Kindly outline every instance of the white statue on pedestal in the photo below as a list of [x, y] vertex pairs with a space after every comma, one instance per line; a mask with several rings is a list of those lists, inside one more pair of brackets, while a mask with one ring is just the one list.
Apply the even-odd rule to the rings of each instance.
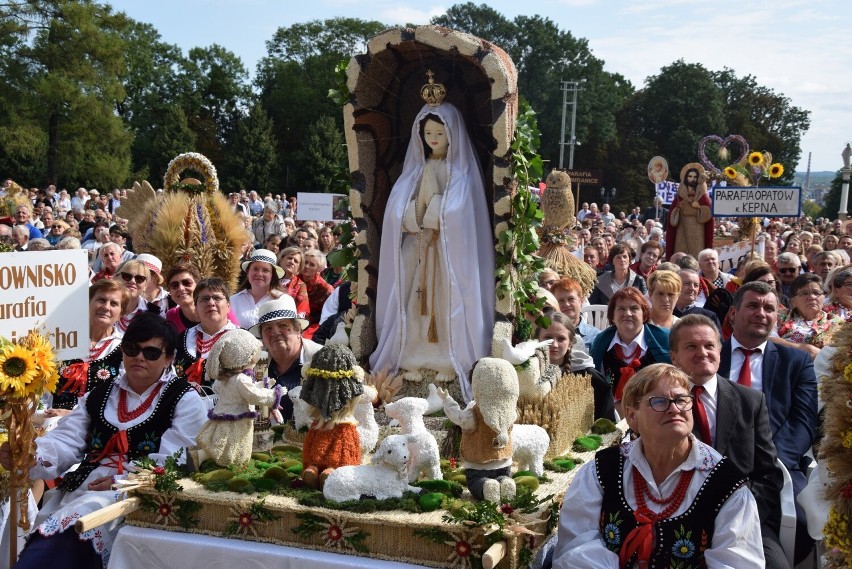
[[379, 344], [369, 360], [372, 370], [404, 371], [406, 381], [423, 381], [423, 370], [434, 370], [436, 383], [446, 383], [458, 378], [462, 396], [467, 402], [471, 397], [468, 375], [475, 362], [489, 353], [495, 303], [494, 244], [482, 175], [475, 152], [458, 109], [433, 93], [444, 89], [431, 81], [424, 88], [426, 104], [415, 119], [402, 173], [391, 191], [383, 221], [376, 309], [376, 332]]

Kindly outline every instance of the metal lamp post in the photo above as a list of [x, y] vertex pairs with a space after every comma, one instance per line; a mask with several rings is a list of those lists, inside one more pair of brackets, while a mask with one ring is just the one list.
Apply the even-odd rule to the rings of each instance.
[[601, 187], [600, 192], [601, 199], [606, 201], [605, 203], [609, 204], [610, 199], [614, 199], [616, 194], [616, 188], [612, 188], [608, 191], [605, 187]]
[[847, 218], [847, 206], [849, 189], [850, 175], [852, 175], [852, 167], [849, 162], [852, 158], [852, 147], [848, 142], [841, 155], [842, 157], [844, 166], [841, 170], [842, 178], [842, 182], [840, 202], [838, 214], [838, 219], [845, 221]]

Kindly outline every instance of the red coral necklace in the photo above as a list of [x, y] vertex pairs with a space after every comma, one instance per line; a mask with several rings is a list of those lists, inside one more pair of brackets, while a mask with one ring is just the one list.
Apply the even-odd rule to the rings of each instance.
[[118, 419], [122, 424], [136, 419], [148, 410], [159, 393], [163, 385], [161, 382], [138, 407], [132, 411], [128, 411], [126, 390], [120, 388], [119, 400], [117, 412]]

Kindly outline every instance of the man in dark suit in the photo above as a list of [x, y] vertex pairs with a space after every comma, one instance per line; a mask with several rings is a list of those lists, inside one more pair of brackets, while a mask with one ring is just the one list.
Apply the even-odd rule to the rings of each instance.
[[[762, 391], [766, 398], [771, 431], [778, 456], [790, 473], [796, 496], [806, 486], [807, 480], [805, 472], [810, 460], [806, 455], [815, 440], [818, 428], [817, 383], [812, 360], [806, 352], [772, 343], [768, 340], [777, 323], [777, 298], [774, 288], [760, 281], [745, 284], [736, 291], [730, 313], [733, 331], [732, 339], [723, 343], [721, 356], [720, 373], [739, 383]], [[804, 514], [797, 504], [797, 531], [796, 562], [801, 561], [810, 551]]]
[[669, 210], [664, 207], [662, 198], [658, 196], [654, 200], [654, 206], [645, 209], [642, 216], [642, 221], [643, 223], [649, 219], [656, 221], [662, 224], [664, 232], [667, 228], [668, 216]]
[[696, 400], [693, 406], [694, 435], [729, 459], [740, 471], [748, 476], [751, 490], [756, 500], [761, 521], [766, 567], [789, 569], [789, 563], [779, 542], [780, 518], [780, 494], [783, 484], [783, 475], [777, 464], [777, 456], [770, 429], [767, 407], [763, 393], [736, 384], [717, 374], [720, 362], [721, 337], [713, 322], [705, 316], [691, 313], [672, 326], [669, 338], [672, 363], [689, 375]]

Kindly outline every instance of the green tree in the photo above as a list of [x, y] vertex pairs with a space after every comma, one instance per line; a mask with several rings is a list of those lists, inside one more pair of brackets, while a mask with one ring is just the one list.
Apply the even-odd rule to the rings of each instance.
[[221, 46], [215, 44], [207, 48], [192, 48], [179, 75], [181, 82], [187, 86], [181, 97], [181, 104], [189, 122], [189, 126], [196, 136], [197, 151], [205, 155], [215, 164], [222, 164], [226, 162], [225, 149], [231, 139], [237, 122], [251, 97], [251, 92], [248, 82], [248, 73], [240, 58]]
[[[492, 42], [506, 51], [512, 58], [518, 70], [518, 87], [520, 94], [527, 99], [540, 117], [549, 117], [539, 123], [542, 137], [541, 156], [552, 166], [558, 166], [563, 104], [562, 81], [583, 81], [583, 89], [578, 98], [576, 137], [581, 143], [575, 151], [575, 165], [588, 168], [598, 166], [605, 161], [604, 145], [616, 137], [615, 113], [634, 89], [622, 76], [603, 71], [603, 61], [593, 56], [585, 39], [574, 37], [570, 32], [562, 30], [551, 19], [540, 16], [518, 16], [511, 22], [487, 5], [476, 5], [469, 2], [451, 7], [444, 15], [433, 18], [432, 23], [467, 32]], [[568, 166], [567, 153], [563, 165]]]
[[[6, 124], [20, 140], [30, 140], [35, 144], [27, 157], [20, 145], [5, 152], [9, 164], [35, 158], [37, 176], [30, 183], [50, 182], [73, 185], [82, 182], [107, 187], [122, 184], [128, 174], [130, 137], [114, 112], [114, 102], [123, 97], [123, 87], [119, 79], [122, 70], [124, 45], [121, 35], [127, 26], [127, 19], [121, 14], [115, 14], [110, 7], [87, 0], [11, 0], [0, 5], [0, 48], [13, 62], [4, 64], [12, 72], [7, 98], [14, 104], [7, 117], [14, 120]], [[35, 149], [45, 148], [43, 154], [34, 157]]]
[[[842, 177], [839, 171], [831, 183], [830, 189], [826, 194], [823, 200], [823, 205], [821, 215], [833, 220], [838, 218], [838, 213], [840, 209], [842, 182]], [[852, 205], [847, 195], [847, 205], [846, 209], [848, 213]]]
[[255, 102], [247, 115], [238, 121], [228, 163], [228, 182], [231, 187], [249, 190], [255, 190], [261, 195], [274, 189], [272, 176], [277, 160], [272, 122], [259, 102]]
[[345, 172], [347, 157], [346, 148], [343, 135], [333, 118], [327, 115], [321, 117], [310, 126], [304, 158], [304, 168], [308, 171], [311, 182], [310, 189], [319, 192], [347, 193], [347, 188], [340, 186], [339, 181], [347, 179], [346, 175], [341, 176], [341, 172]]
[[[125, 69], [122, 79], [125, 89], [125, 97], [116, 103], [116, 110], [134, 136], [131, 150], [133, 179], [150, 179], [156, 187], [156, 180], [163, 175], [168, 162], [176, 154], [164, 155], [169, 147], [178, 147], [194, 151], [195, 135], [190, 131], [191, 141], [182, 130], [188, 127], [186, 115], [182, 107], [182, 93], [188, 92], [189, 86], [179, 72], [187, 65], [179, 47], [162, 42], [160, 33], [148, 23], [131, 22], [126, 34]], [[172, 144], [175, 139], [191, 143], [188, 148], [183, 144]]]
[[743, 135], [753, 148], [770, 152], [773, 156], [773, 160], [784, 165], [785, 173], [779, 181], [783, 183], [791, 183], [800, 157], [800, 144], [802, 135], [807, 131], [810, 125], [809, 111], [793, 106], [789, 98], [757, 83], [756, 79], [750, 75], [740, 78], [736, 77], [734, 71], [726, 68], [722, 71], [713, 73], [714, 81], [722, 91], [724, 106], [723, 111], [728, 132]]
[[340, 107], [327, 97], [328, 91], [338, 86], [339, 78], [335, 70], [338, 63], [364, 51], [367, 41], [388, 27], [380, 22], [346, 18], [336, 18], [323, 21], [313, 21], [279, 29], [267, 43], [268, 55], [258, 64], [256, 84], [262, 104], [272, 121], [277, 138], [278, 170], [280, 177], [275, 183], [287, 190], [311, 184], [314, 167], [303, 162], [303, 148], [309, 134], [309, 127], [324, 115], [332, 116], [339, 127], [343, 127]]
[[149, 180], [155, 188], [163, 185], [163, 178], [170, 162], [177, 155], [195, 150], [196, 142], [196, 135], [190, 128], [186, 115], [180, 106], [175, 104], [159, 109], [155, 115], [158, 127], [157, 135], [151, 139], [151, 146], [146, 165], [149, 169]]

